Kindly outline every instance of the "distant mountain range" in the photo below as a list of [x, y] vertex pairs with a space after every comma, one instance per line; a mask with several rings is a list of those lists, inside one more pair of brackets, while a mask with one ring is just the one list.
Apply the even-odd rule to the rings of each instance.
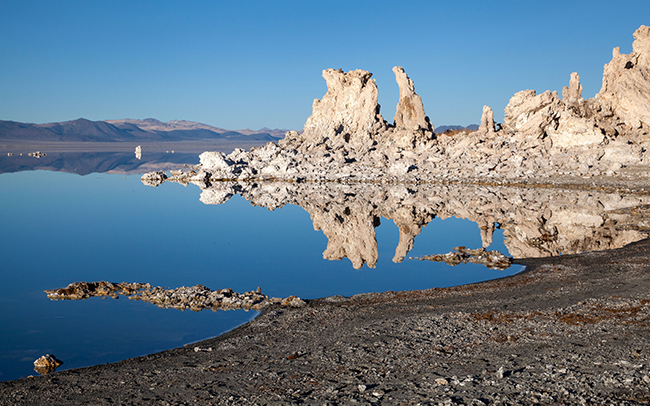
[[445, 132], [449, 130], [456, 131], [465, 130], [470, 131], [474, 131], [478, 130], [479, 126], [480, 125], [474, 124], [470, 124], [472, 125], [465, 126], [455, 125], [441, 126], [435, 127], [435, 132], [436, 134], [440, 134]]
[[[229, 130], [200, 123], [182, 120], [175, 120], [164, 122], [151, 118], [142, 120], [128, 119], [94, 121], [81, 118], [76, 120], [61, 122], [41, 124], [34, 124], [0, 120], [0, 141], [59, 142], [136, 142], [140, 143], [153, 142], [186, 141], [249, 141], [274, 142], [283, 138], [287, 130], [281, 129], [271, 129], [264, 127], [257, 131], [249, 129], [237, 130]], [[479, 125], [470, 125], [465, 127], [458, 125], [439, 126], [434, 129], [437, 134], [450, 130], [477, 130]]]
[[200, 140], [222, 140], [235, 141], [239, 140], [258, 141], [276, 141], [284, 137], [286, 130], [263, 128], [257, 131], [247, 129], [234, 131], [194, 122], [179, 120], [164, 122], [151, 118], [142, 120], [127, 119], [99, 121], [92, 121], [81, 118], [71, 121], [42, 124], [34, 124], [0, 120], [0, 140], [23, 141], [64, 142], [147, 142], [185, 141]]

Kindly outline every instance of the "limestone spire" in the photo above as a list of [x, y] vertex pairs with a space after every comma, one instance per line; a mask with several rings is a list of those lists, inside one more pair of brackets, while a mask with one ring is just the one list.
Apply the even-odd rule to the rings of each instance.
[[495, 132], [495, 124], [493, 116], [493, 110], [489, 106], [485, 105], [483, 109], [481, 120], [479, 128], [479, 131], [483, 133], [490, 134]]
[[433, 132], [434, 129], [425, 113], [421, 97], [415, 93], [413, 81], [410, 79], [401, 66], [397, 66], [393, 68], [400, 91], [400, 99], [398, 103], [394, 120], [396, 128], [402, 128], [414, 131], [423, 130]]

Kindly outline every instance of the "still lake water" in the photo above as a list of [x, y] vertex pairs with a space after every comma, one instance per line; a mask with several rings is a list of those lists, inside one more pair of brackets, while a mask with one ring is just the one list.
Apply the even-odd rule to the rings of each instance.
[[[328, 260], [322, 256], [335, 237], [325, 216], [333, 207], [315, 208], [312, 203], [284, 205], [274, 210], [252, 205], [237, 193], [222, 204], [205, 204], [200, 200], [223, 191], [227, 185], [212, 185], [210, 189], [167, 183], [155, 188], [143, 185], [138, 174], [92, 173], [85, 175], [39, 170], [0, 174], [0, 208], [2, 223], [0, 230], [0, 381], [33, 375], [33, 360], [49, 352], [65, 362], [58, 371], [114, 361], [172, 348], [220, 334], [252, 319], [258, 313], [241, 311], [197, 312], [162, 309], [141, 301], [92, 298], [80, 301], [50, 301], [42, 291], [81, 281], [140, 282], [171, 288], [201, 284], [213, 289], [230, 288], [240, 293], [262, 287], [262, 292], [274, 298], [295, 295], [305, 299], [336, 295], [350, 295], [366, 292], [419, 289], [459, 285], [501, 277], [518, 272], [521, 266], [500, 271], [473, 264], [454, 266], [408, 258], [450, 252], [455, 246], [482, 247], [480, 222], [442, 214], [441, 203], [426, 195], [438, 214], [427, 219], [403, 262], [392, 262], [400, 241], [398, 208], [372, 222], [378, 256], [375, 267], [354, 268], [350, 259]], [[583, 198], [571, 196], [564, 206], [554, 209], [559, 219], [563, 210], [607, 209], [608, 196], [598, 198], [595, 204], [591, 194]], [[496, 228], [489, 248], [507, 254], [503, 229]], [[490, 222], [505, 223], [507, 233], [515, 234], [522, 226], [490, 214]], [[512, 245], [519, 255], [524, 246], [539, 250], [553, 247], [540, 247], [528, 241], [527, 245]], [[518, 194], [512, 206], [532, 207]], [[354, 216], [359, 202], [351, 202], [344, 212]], [[599, 227], [590, 216], [579, 225], [583, 229], [586, 223]], [[639, 198], [633, 198], [625, 207], [643, 203]], [[459, 207], [478, 208], [478, 203], [463, 203]], [[425, 209], [414, 203], [408, 213]], [[468, 196], [477, 197], [484, 192], [472, 191]], [[535, 212], [521, 214], [532, 219]], [[508, 213], [508, 209], [500, 209], [494, 213]], [[349, 232], [355, 235], [354, 222]], [[601, 235], [601, 229], [589, 233]], [[585, 245], [588, 237], [579, 237]], [[313, 229], [320, 220], [319, 231]], [[457, 217], [472, 218], [461, 213]], [[402, 231], [409, 225], [400, 224]]]

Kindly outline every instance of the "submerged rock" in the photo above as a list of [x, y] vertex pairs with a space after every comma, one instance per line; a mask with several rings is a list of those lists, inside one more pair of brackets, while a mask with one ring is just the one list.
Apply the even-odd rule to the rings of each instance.
[[434, 261], [435, 262], [444, 262], [452, 266], [464, 263], [471, 263], [480, 264], [492, 269], [504, 270], [509, 268], [511, 265], [511, 259], [506, 256], [502, 253], [494, 250], [488, 251], [484, 248], [470, 249], [461, 246], [459, 247], [455, 247], [452, 252], [445, 254], [440, 254], [428, 255], [414, 258], [414, 259]]
[[56, 369], [63, 364], [63, 361], [57, 359], [55, 355], [51, 354], [47, 354], [43, 356], [34, 361], [34, 369], [38, 374], [44, 375], [55, 371]]

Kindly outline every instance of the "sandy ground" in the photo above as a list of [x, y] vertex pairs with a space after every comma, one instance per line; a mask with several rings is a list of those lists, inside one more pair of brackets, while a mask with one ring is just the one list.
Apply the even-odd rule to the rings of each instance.
[[368, 294], [312, 300], [303, 308], [271, 307], [251, 322], [216, 338], [165, 352], [109, 364], [0, 383], [0, 405], [145, 404], [168, 405], [221, 404], [474, 404], [650, 404], [650, 239], [617, 250], [551, 258], [518, 260], [527, 270], [511, 277], [453, 288]]

